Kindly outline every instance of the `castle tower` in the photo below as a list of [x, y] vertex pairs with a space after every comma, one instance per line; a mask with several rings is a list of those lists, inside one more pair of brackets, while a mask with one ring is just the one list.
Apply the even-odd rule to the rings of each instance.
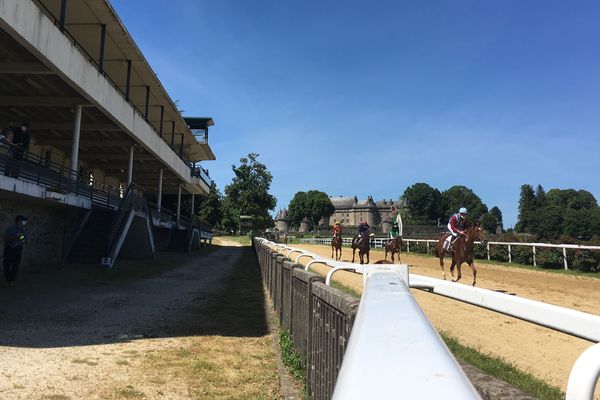
[[289, 222], [287, 209], [284, 209], [279, 211], [274, 220], [276, 229], [280, 232], [284, 233], [289, 231]]
[[301, 233], [305, 233], [310, 231], [310, 220], [305, 216], [302, 220], [300, 224], [299, 231]]

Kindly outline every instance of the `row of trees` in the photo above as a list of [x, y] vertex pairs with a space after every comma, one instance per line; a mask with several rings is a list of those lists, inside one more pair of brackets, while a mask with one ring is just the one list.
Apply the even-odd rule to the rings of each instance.
[[481, 198], [470, 189], [464, 186], [454, 186], [442, 192], [425, 183], [416, 183], [411, 186], [407, 187], [403, 195], [407, 205], [406, 212], [403, 216], [407, 223], [412, 224], [421, 224], [426, 225], [440, 223], [445, 224], [451, 215], [457, 212], [460, 207], [466, 207], [469, 212], [469, 218], [472, 220], [480, 220], [482, 224], [483, 228], [491, 232], [495, 232], [498, 226], [502, 226], [502, 214], [499, 208], [495, 206], [489, 210], [486, 204], [482, 202]]
[[272, 177], [265, 164], [258, 161], [259, 154], [251, 153], [246, 157], [240, 158], [240, 166], [232, 165], [232, 169], [235, 175], [230, 184], [225, 187], [223, 196], [213, 181], [210, 193], [199, 202], [197, 214], [214, 227], [230, 232], [239, 230], [240, 216], [250, 216], [252, 220], [252, 229], [263, 229], [273, 226], [273, 220], [268, 211], [275, 209], [276, 201], [274, 196], [269, 193]]
[[519, 215], [518, 222], [515, 227], [515, 231], [522, 233], [528, 233], [543, 238], [553, 239], [563, 236], [588, 240], [595, 236], [600, 236], [600, 209], [594, 196], [589, 191], [568, 189], [564, 190], [558, 189], [552, 189], [546, 193], [541, 185], [534, 190], [532, 185], [526, 184], [521, 186], [519, 205]]

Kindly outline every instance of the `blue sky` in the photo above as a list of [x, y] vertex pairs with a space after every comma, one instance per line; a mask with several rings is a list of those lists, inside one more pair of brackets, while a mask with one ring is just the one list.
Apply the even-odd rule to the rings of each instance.
[[234, 177], [230, 167], [249, 152], [256, 152], [273, 174], [272, 192], [278, 199], [277, 209], [286, 207], [296, 191], [316, 189], [334, 195], [396, 199], [412, 184], [423, 181], [441, 190], [462, 184], [474, 190], [490, 208], [498, 205], [504, 214], [505, 228], [516, 223], [520, 185], [527, 183], [552, 188], [586, 189], [600, 198], [600, 51], [600, 4], [596, 1], [513, 0], [501, 1], [454, 1], [248, 0], [148, 0], [144, 1], [110, 0], [173, 99], [178, 99], [187, 116], [212, 116], [215, 121], [209, 141], [218, 160], [203, 163], [221, 190]]

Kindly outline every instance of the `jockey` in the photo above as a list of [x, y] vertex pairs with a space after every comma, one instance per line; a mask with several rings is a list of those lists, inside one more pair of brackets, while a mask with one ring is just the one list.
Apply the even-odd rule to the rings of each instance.
[[391, 239], [393, 239], [397, 237], [400, 237], [400, 232], [399, 225], [397, 221], [395, 221], [389, 233], [390, 240]]
[[461, 207], [457, 213], [451, 216], [447, 226], [450, 233], [453, 237], [450, 246], [450, 250], [454, 242], [459, 236], [465, 234], [464, 230], [468, 227], [467, 213], [467, 209], [465, 207]]
[[362, 240], [360, 239], [364, 236], [362, 235], [367, 235], [370, 229], [370, 227], [366, 220], [360, 223], [360, 224], [358, 227], [358, 237], [357, 241]]
[[332, 227], [333, 234], [333, 238], [335, 238], [337, 236], [341, 236], [342, 232], [342, 228], [340, 223], [336, 220], [334, 220], [333, 229]]

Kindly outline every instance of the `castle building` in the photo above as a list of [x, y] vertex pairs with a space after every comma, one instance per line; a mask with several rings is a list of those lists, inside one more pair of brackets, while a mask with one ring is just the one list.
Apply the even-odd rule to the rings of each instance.
[[274, 220], [275, 224], [275, 228], [280, 232], [288, 232], [289, 230], [289, 224], [288, 213], [287, 209], [282, 209], [284, 210], [279, 210]]
[[332, 225], [335, 219], [345, 226], [358, 226], [362, 221], [366, 221], [376, 232], [388, 233], [391, 226], [391, 217], [396, 208], [399, 206], [398, 202], [393, 200], [383, 200], [375, 202], [371, 196], [364, 200], [358, 200], [356, 196], [349, 197], [339, 196], [329, 196], [335, 210], [334, 214], [329, 219], [329, 224]]

